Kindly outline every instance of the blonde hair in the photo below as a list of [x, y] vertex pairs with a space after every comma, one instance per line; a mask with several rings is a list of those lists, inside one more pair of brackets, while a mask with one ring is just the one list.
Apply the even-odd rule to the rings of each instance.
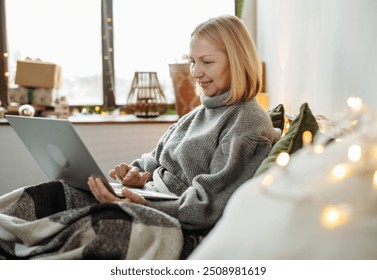
[[[228, 56], [230, 66], [231, 78], [231, 82], [230, 89], [231, 95], [226, 102], [229, 106], [239, 101], [247, 100], [251, 99], [260, 92], [262, 85], [262, 69], [261, 64], [254, 42], [242, 21], [235, 16], [229, 15], [224, 15], [218, 17], [212, 18], [198, 25], [191, 34], [191, 38], [198, 37], [202, 37], [212, 42], [217, 48]], [[197, 95], [202, 93], [201, 87], [197, 85]]]

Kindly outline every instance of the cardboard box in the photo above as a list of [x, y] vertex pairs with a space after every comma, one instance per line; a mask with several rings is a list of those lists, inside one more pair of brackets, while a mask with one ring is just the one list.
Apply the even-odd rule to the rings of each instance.
[[52, 107], [56, 105], [56, 103], [58, 96], [58, 90], [56, 89], [51, 89], [39, 88], [35, 88], [33, 92], [33, 105], [47, 106], [51, 106]]
[[56, 105], [55, 106], [54, 111], [58, 118], [62, 118], [65, 119], [69, 118], [70, 114], [70, 110], [69, 105], [67, 101], [65, 96], [61, 96], [63, 97], [60, 97]]
[[15, 78], [15, 84], [26, 87], [39, 88], [46, 88], [51, 89], [56, 88], [60, 88], [61, 82], [61, 67], [53, 63], [48, 62], [44, 62], [40, 60], [35, 60], [27, 59], [25, 60], [18, 60]]
[[9, 88], [8, 91], [8, 99], [9, 103], [15, 102], [21, 104], [27, 104], [29, 101], [29, 92], [27, 88], [21, 87], [17, 87], [13, 88]]

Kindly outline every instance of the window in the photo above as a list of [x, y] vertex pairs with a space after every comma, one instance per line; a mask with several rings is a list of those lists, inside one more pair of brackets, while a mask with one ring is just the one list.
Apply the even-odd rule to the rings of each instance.
[[[27, 57], [53, 62], [62, 67], [62, 86], [58, 94], [67, 96], [70, 105], [103, 105], [103, 87], [114, 86], [115, 99], [117, 106], [125, 103], [135, 71], [156, 71], [161, 85], [169, 102], [174, 103], [174, 98], [168, 64], [179, 59], [188, 52], [188, 44], [190, 34], [195, 25], [208, 18], [222, 14], [234, 14], [235, 0], [151, 0], [135, 1], [113, 0], [102, 0], [102, 4], [107, 2], [112, 10], [112, 17], [106, 18], [104, 22], [109, 24], [113, 38], [113, 44], [110, 48], [113, 56], [114, 73], [102, 73], [103, 69], [102, 63], [104, 55], [102, 44], [103, 34], [101, 27], [101, 1], [83, 0], [10, 0], [5, 2], [7, 37], [8, 65], [9, 76], [8, 80], [9, 86], [13, 87], [17, 60]], [[114, 74], [115, 85], [108, 85], [103, 82], [104, 77]]]
[[188, 54], [188, 50], [190, 35], [195, 26], [199, 23], [211, 17], [223, 14], [234, 14], [234, 0], [191, 0], [187, 1], [177, 0], [153, 0], [133, 1], [131, 6], [129, 1], [119, 0], [113, 0], [115, 65], [116, 89], [116, 100], [118, 104], [124, 104], [133, 78], [134, 71], [157, 71], [159, 82], [169, 102], [174, 102], [174, 98], [168, 64], [180, 60], [184, 54]]
[[27, 57], [55, 63], [62, 67], [62, 87], [59, 91], [59, 94], [67, 96], [70, 105], [97, 104], [102, 104], [102, 67], [101, 56], [101, 6], [99, 1], [85, 0], [12, 0], [6, 2], [6, 9], [8, 52], [9, 86], [14, 86], [14, 80], [17, 60]]

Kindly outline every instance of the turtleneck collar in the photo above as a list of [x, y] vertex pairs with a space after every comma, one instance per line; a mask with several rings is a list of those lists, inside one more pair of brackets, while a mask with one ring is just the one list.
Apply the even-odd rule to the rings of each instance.
[[204, 107], [208, 109], [212, 109], [222, 107], [226, 105], [225, 102], [229, 97], [230, 96], [230, 92], [228, 90], [227, 92], [221, 93], [221, 94], [210, 97], [205, 95], [204, 92], [201, 96], [201, 103]]

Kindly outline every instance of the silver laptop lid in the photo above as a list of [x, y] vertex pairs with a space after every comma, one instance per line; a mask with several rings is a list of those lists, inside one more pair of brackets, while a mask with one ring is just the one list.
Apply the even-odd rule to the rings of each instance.
[[88, 176], [94, 176], [105, 177], [97, 164], [84, 144], [73, 126], [68, 120], [45, 118], [6, 115], [6, 118], [34, 158], [46, 175], [51, 180], [63, 180], [72, 186], [88, 190], [87, 182]]

